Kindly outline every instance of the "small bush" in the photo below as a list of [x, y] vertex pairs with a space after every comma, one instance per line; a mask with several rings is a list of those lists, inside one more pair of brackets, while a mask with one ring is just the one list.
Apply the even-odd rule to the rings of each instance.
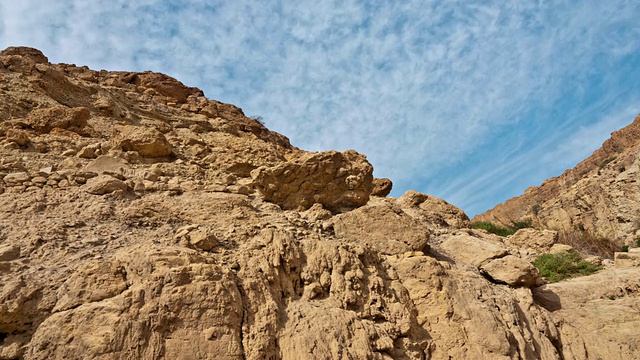
[[525, 228], [532, 228], [532, 220], [529, 218], [525, 218], [519, 221], [513, 221], [511, 226], [509, 228], [515, 233], [517, 230]]
[[600, 267], [589, 263], [583, 260], [578, 253], [573, 252], [567, 253], [544, 254], [539, 256], [533, 261], [533, 265], [537, 267], [540, 271], [541, 275], [551, 282], [555, 282], [574, 277], [588, 275], [603, 269]]
[[256, 121], [260, 124], [264, 126], [265, 124], [264, 120], [262, 116], [257, 115], [255, 116], [251, 116], [250, 118]]
[[629, 250], [629, 246], [625, 245], [621, 246], [619, 251], [622, 252], [628, 252]]
[[475, 222], [471, 224], [471, 227], [475, 229], [483, 229], [489, 232], [503, 237], [508, 236], [514, 234], [518, 230], [524, 228], [532, 228], [531, 219], [527, 218], [520, 221], [513, 221], [511, 225], [507, 227], [503, 227], [493, 224], [489, 222]]
[[634, 239], [636, 247], [640, 247], [640, 237], [638, 237]]
[[483, 229], [491, 233], [501, 236], [506, 236], [511, 235], [515, 233], [513, 230], [495, 225], [489, 222], [475, 222], [471, 224], [471, 227], [475, 229]]

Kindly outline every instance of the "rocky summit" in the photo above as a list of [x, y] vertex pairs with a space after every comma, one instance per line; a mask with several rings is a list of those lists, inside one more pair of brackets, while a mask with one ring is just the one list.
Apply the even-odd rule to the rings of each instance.
[[[640, 359], [639, 313], [640, 269], [632, 257], [589, 276], [548, 284], [531, 260], [558, 248], [556, 231], [524, 229], [506, 238], [473, 228], [463, 211], [440, 199], [410, 190], [398, 198], [386, 197], [392, 186], [390, 179], [374, 179], [372, 165], [356, 151], [310, 153], [292, 146], [287, 138], [269, 130], [234, 106], [206, 98], [202, 92], [163, 74], [99, 71], [67, 64], [51, 64], [39, 50], [15, 46], [0, 52], [0, 359]], [[633, 169], [621, 155], [600, 170], [621, 177]]]

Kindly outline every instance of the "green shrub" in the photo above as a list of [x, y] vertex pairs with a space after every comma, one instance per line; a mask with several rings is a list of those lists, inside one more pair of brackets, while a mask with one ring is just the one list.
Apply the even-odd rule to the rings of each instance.
[[625, 245], [621, 246], [619, 251], [622, 252], [627, 252], [629, 251], [629, 247], [628, 245]]
[[602, 268], [589, 263], [583, 260], [580, 255], [574, 252], [566, 253], [544, 254], [539, 256], [533, 261], [533, 265], [537, 267], [540, 271], [541, 275], [551, 282], [555, 282], [574, 277], [588, 275], [593, 273], [602, 269]]
[[503, 227], [493, 224], [489, 222], [475, 222], [471, 224], [471, 227], [475, 229], [483, 229], [491, 233], [501, 236], [508, 236], [514, 234], [518, 230], [524, 228], [532, 228], [531, 219], [527, 218], [518, 221], [513, 221], [511, 225], [507, 227]]
[[529, 218], [525, 218], [519, 221], [512, 221], [512, 225], [509, 228], [515, 233], [517, 230], [525, 228], [532, 228], [532, 220]]
[[475, 229], [483, 229], [491, 233], [501, 236], [506, 236], [511, 235], [515, 233], [515, 231], [510, 229], [498, 226], [493, 224], [489, 222], [475, 222], [471, 224], [471, 227]]
[[638, 238], [634, 238], [636, 239], [634, 240], [637, 247], [640, 247], [640, 237], [636, 237]]

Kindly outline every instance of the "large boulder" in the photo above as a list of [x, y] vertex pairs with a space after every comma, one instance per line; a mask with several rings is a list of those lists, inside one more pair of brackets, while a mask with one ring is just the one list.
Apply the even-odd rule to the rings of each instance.
[[539, 270], [529, 262], [513, 255], [507, 255], [507, 256], [497, 259], [491, 261], [485, 265], [481, 266], [481, 270], [492, 279], [497, 282], [509, 285], [513, 287], [530, 287], [535, 285], [540, 276]]
[[265, 200], [275, 203], [285, 209], [309, 209], [314, 203], [319, 203], [333, 212], [338, 212], [359, 207], [366, 204], [373, 189], [373, 168], [364, 155], [358, 153], [352, 150], [342, 152], [332, 151], [316, 153], [308, 153], [293, 161], [285, 162], [274, 167], [263, 167], [253, 170], [251, 174], [255, 188], [262, 194]]
[[337, 216], [331, 220], [336, 237], [365, 244], [384, 254], [401, 254], [405, 252], [428, 250], [429, 230], [422, 224], [398, 208], [385, 204], [372, 206], [368, 205], [352, 211]]
[[131, 126], [125, 126], [120, 128], [120, 136], [117, 144], [125, 151], [136, 151], [143, 157], [156, 158], [169, 156], [172, 151], [172, 147], [163, 134], [154, 128]]
[[519, 230], [514, 234], [505, 238], [505, 243], [510, 246], [520, 249], [530, 249], [537, 253], [547, 253], [558, 240], [558, 232], [551, 230], [539, 230], [531, 228], [525, 228]]

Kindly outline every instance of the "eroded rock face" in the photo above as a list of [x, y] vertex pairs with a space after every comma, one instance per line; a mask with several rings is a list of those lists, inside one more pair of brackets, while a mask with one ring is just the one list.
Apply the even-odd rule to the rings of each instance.
[[328, 152], [306, 154], [296, 160], [273, 167], [256, 169], [252, 173], [253, 183], [257, 190], [264, 196], [265, 200], [276, 203], [284, 209], [307, 209], [315, 203], [321, 204], [329, 210], [336, 212], [355, 208], [366, 204], [373, 189], [373, 167], [366, 161], [366, 157], [350, 150], [343, 152], [332, 151]]
[[[0, 248], [0, 359], [317, 359], [338, 358], [369, 359], [563, 359], [594, 357], [640, 358], [636, 339], [638, 282], [634, 268], [614, 269], [608, 278], [589, 277], [574, 288], [571, 282], [533, 288], [530, 264], [518, 254], [522, 247], [548, 243], [533, 233], [524, 238], [503, 238], [470, 229], [464, 212], [440, 199], [410, 191], [398, 199], [373, 196], [372, 166], [356, 152], [307, 153], [291, 146], [285, 137], [272, 132], [234, 106], [207, 99], [198, 91], [161, 74], [96, 71], [73, 66], [49, 64], [38, 50], [22, 48], [0, 52]], [[50, 111], [61, 118], [43, 116]]]

